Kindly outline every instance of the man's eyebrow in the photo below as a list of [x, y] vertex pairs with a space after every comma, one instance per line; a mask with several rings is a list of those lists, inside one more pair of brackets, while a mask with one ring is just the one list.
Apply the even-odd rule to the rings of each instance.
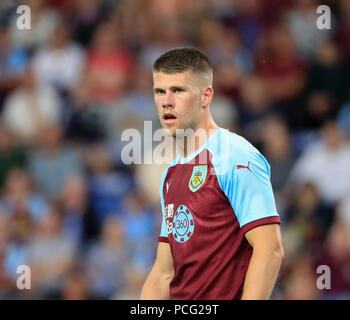
[[171, 85], [170, 90], [172, 90], [172, 91], [176, 89], [180, 89], [185, 90], [186, 86], [182, 86], [176, 85], [177, 86], [172, 86]]
[[[172, 90], [180, 89], [185, 90], [186, 88], [186, 86], [176, 85], [174, 85], [170, 87], [169, 90], [174, 91]], [[154, 92], [165, 91], [166, 91], [166, 89], [157, 87], [154, 87], [153, 90]]]
[[164, 91], [166, 90], [158, 87], [154, 87], [153, 90], [155, 92]]

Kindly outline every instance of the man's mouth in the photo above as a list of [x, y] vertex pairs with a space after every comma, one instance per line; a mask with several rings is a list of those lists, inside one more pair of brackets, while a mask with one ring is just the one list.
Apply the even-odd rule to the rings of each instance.
[[177, 119], [178, 118], [174, 115], [170, 113], [165, 113], [163, 116], [163, 120], [165, 124], [173, 124]]

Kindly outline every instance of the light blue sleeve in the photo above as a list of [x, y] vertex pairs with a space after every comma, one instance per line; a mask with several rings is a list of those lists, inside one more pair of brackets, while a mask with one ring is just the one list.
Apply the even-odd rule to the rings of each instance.
[[168, 231], [166, 223], [165, 214], [165, 206], [164, 202], [163, 189], [164, 181], [166, 177], [168, 171], [168, 167], [163, 173], [162, 178], [160, 185], [159, 191], [161, 203], [162, 215], [162, 221], [161, 228], [160, 237], [168, 237]]
[[240, 227], [257, 220], [278, 215], [276, 208], [273, 192], [270, 180], [270, 166], [264, 157], [254, 148], [239, 155], [238, 159], [229, 162], [223, 161], [229, 166], [223, 175], [217, 175], [220, 186], [229, 200], [238, 220]]

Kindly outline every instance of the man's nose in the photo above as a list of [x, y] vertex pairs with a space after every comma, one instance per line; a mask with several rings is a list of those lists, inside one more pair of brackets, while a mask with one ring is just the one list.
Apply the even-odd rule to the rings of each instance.
[[163, 108], [170, 108], [174, 107], [174, 105], [173, 96], [171, 91], [167, 91], [165, 95], [164, 96], [162, 103]]

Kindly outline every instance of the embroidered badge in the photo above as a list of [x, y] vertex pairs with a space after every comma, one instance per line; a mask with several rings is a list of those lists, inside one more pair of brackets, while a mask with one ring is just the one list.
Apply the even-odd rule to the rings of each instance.
[[199, 166], [195, 166], [193, 169], [191, 177], [189, 183], [189, 187], [192, 192], [196, 192], [204, 183], [206, 179], [207, 175], [208, 167], [207, 165], [201, 165]]

